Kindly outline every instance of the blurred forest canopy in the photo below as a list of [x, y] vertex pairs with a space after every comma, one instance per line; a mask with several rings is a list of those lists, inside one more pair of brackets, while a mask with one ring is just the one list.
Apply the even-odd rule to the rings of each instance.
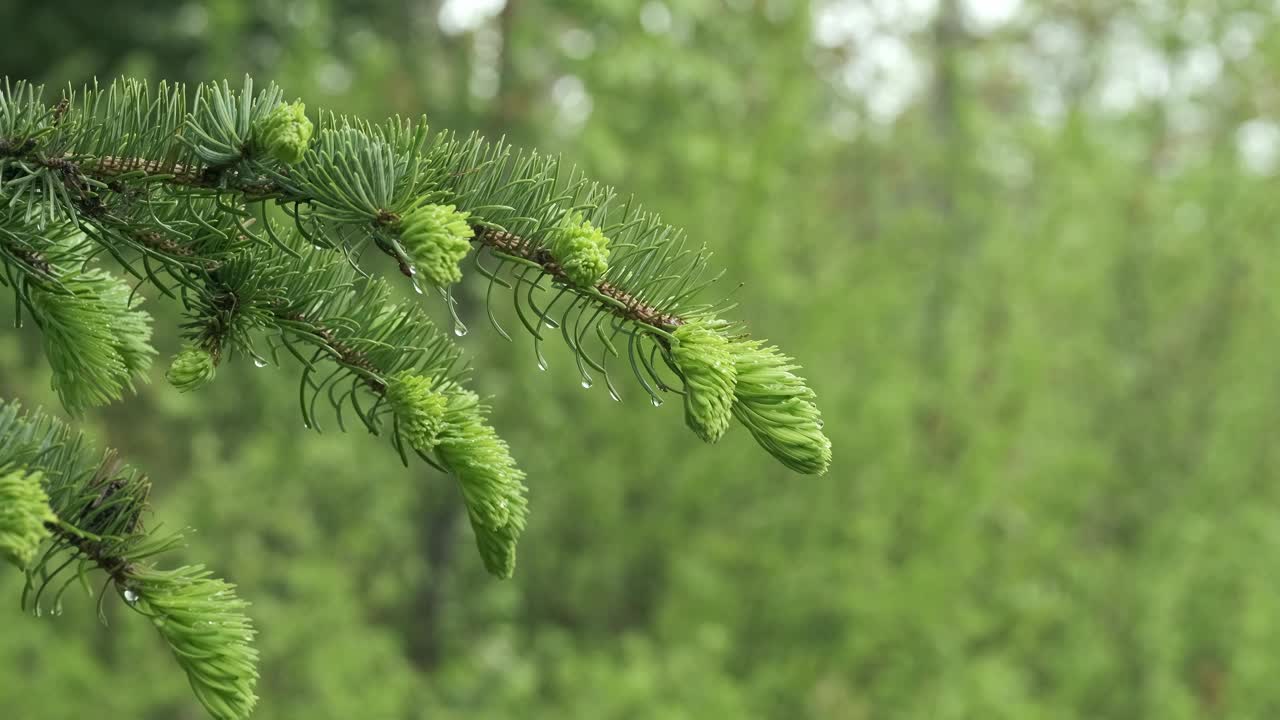
[[[319, 106], [374, 117], [425, 112], [437, 126], [482, 131], [557, 153], [636, 196], [715, 250], [730, 279], [746, 281], [738, 314], [804, 361], [838, 455], [830, 475], [803, 479], [761, 459], [740, 430], [711, 452], [679, 426], [677, 405], [620, 411], [603, 388], [577, 390], [568, 353], [549, 353], [550, 372], [539, 373], [529, 342], [477, 330], [463, 340], [479, 368], [477, 390], [506, 398], [493, 420], [524, 465], [536, 506], [514, 581], [492, 582], [478, 565], [449, 479], [421, 468], [406, 472], [374, 438], [303, 433], [292, 386], [275, 373], [228, 366], [217, 389], [182, 397], [160, 382], [85, 423], [155, 479], [155, 522], [200, 528], [190, 549], [252, 597], [263, 657], [258, 718], [1251, 718], [1280, 716], [1280, 597], [1270, 582], [1280, 561], [1280, 371], [1280, 255], [1275, 236], [1280, 145], [1280, 13], [1258, 0], [837, 0], [461, 1], [221, 0], [166, 3], [0, 1], [0, 74], [57, 84], [123, 75], [191, 81], [253, 73]], [[59, 618], [6, 617], [0, 637], [0, 707], [15, 719], [200, 717], [151, 629], [122, 621], [103, 631], [78, 597]], [[10, 330], [0, 337], [0, 395], [55, 408], [35, 333]], [[0, 597], [16, 597], [20, 576], [0, 573]]]

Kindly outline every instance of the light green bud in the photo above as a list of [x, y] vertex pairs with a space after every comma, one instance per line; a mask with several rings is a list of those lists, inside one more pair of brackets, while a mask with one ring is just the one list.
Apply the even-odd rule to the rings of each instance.
[[301, 161], [309, 145], [315, 127], [305, 114], [305, 105], [300, 101], [292, 103], [280, 103], [256, 123], [255, 133], [259, 143], [269, 156], [286, 165], [296, 164]]
[[735, 361], [729, 341], [717, 330], [715, 321], [692, 321], [679, 326], [673, 333], [678, 342], [673, 344], [671, 350], [672, 358], [684, 377], [684, 406], [686, 423], [700, 438], [709, 443], [714, 443], [724, 435], [731, 421], [736, 375]]
[[215, 720], [249, 720], [257, 703], [258, 653], [251, 643], [257, 633], [245, 611], [249, 604], [236, 594], [235, 586], [214, 577], [200, 564], [161, 571], [148, 566], [135, 566], [130, 572], [128, 592], [133, 592], [135, 609], [149, 617], [160, 635], [170, 647], [177, 662], [184, 671], [197, 698]]
[[0, 475], [0, 555], [24, 571], [33, 560], [41, 543], [51, 534], [45, 524], [58, 520], [49, 505], [49, 499], [41, 484], [41, 473], [26, 474], [20, 471]]
[[827, 471], [831, 458], [831, 443], [822, 431], [822, 418], [814, 401], [814, 394], [805, 384], [804, 380], [791, 371], [799, 368], [775, 347], [767, 347], [757, 340], [734, 343], [733, 349], [737, 374], [733, 415], [747, 427], [759, 444], [787, 467], [800, 473], [820, 475]]
[[179, 392], [187, 392], [197, 389], [213, 379], [216, 374], [216, 366], [212, 356], [206, 349], [190, 346], [180, 352], [174, 359], [165, 377]]
[[572, 284], [582, 287], [590, 287], [597, 283], [608, 269], [609, 240], [600, 229], [583, 220], [580, 214], [566, 217], [561, 227], [550, 234], [549, 249]]
[[446, 287], [461, 280], [460, 264], [470, 250], [470, 240], [475, 234], [468, 221], [469, 213], [456, 210], [455, 206], [430, 204], [418, 207], [406, 214], [400, 224], [400, 241], [413, 260], [417, 269], [433, 284], [439, 287]]
[[517, 539], [525, 527], [527, 512], [526, 488], [523, 483], [524, 474], [516, 465], [507, 445], [484, 420], [483, 409], [474, 393], [459, 390], [449, 396], [449, 408], [438, 446], [438, 455], [442, 461], [458, 478], [482, 560], [490, 573], [502, 578], [509, 578], [514, 570]]
[[440, 431], [443, 426], [447, 400], [445, 396], [432, 390], [432, 380], [408, 371], [403, 371], [392, 378], [388, 384], [386, 397], [396, 416], [402, 433], [412, 447], [423, 452], [428, 452], [435, 448]]
[[483, 563], [490, 574], [502, 579], [508, 579], [513, 576], [516, 563], [516, 554], [520, 529], [510, 524], [493, 529], [471, 516], [471, 522], [477, 545]]

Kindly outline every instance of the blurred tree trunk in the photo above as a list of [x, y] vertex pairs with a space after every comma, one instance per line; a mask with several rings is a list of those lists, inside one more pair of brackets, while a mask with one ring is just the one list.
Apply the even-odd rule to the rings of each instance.
[[932, 266], [920, 329], [919, 351], [925, 391], [917, 415], [921, 432], [936, 455], [951, 456], [958, 450], [954, 429], [948, 418], [943, 392], [950, 382], [950, 345], [948, 336], [950, 320], [957, 298], [957, 286], [964, 259], [972, 245], [975, 231], [966, 215], [962, 195], [970, 183], [969, 161], [973, 140], [968, 127], [962, 62], [966, 43], [963, 13], [959, 0], [942, 0], [932, 27], [933, 85], [929, 101], [931, 120], [940, 159], [932, 179], [934, 210], [934, 241], [931, 248]]

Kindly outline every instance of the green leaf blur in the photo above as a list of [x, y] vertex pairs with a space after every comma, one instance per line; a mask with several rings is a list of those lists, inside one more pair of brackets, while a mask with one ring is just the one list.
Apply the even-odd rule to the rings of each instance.
[[[381, 438], [308, 432], [298, 418], [296, 384], [246, 362], [219, 368], [216, 384], [182, 394], [163, 381], [168, 362], [151, 362], [136, 395], [106, 408], [85, 397], [79, 426], [153, 477], [151, 526], [198, 528], [178, 555], [214, 568], [248, 600], [261, 659], [255, 718], [698, 720], [705, 718], [1252, 718], [1280, 716], [1280, 597], [1270, 586], [1280, 555], [1280, 374], [1275, 357], [1280, 345], [1280, 104], [1280, 20], [1246, 0], [1191, 2], [772, 0], [367, 1], [295, 0], [100, 3], [24, 0], [0, 5], [0, 74], [60, 85], [122, 75], [193, 82], [252, 73], [317, 107], [376, 119], [397, 113], [547, 151], [638, 198], [714, 252], [739, 318], [802, 362], [838, 456], [826, 476], [799, 476], [762, 456], [746, 428], [734, 424], [713, 449], [682, 427], [684, 407], [673, 398], [657, 409], [636, 383], [587, 383], [565, 344], [485, 331], [485, 285], [458, 285], [457, 321], [480, 395], [500, 398], [489, 418], [520, 460], [533, 503], [513, 580], [497, 582], [484, 571], [456, 482], [420, 463], [407, 472]], [[19, 718], [201, 718], [164, 639], [111, 596], [103, 628], [83, 590], [67, 591], [60, 617], [20, 615], [21, 573], [0, 572], [0, 596], [13, 602], [0, 634], [0, 716]], [[34, 327], [0, 333], [0, 396], [58, 411], [41, 335]], [[181, 352], [173, 306], [147, 301], [162, 359]], [[501, 326], [521, 327], [509, 302], [493, 304]], [[0, 292], [0, 315], [14, 317], [11, 293]], [[456, 320], [426, 299], [444, 329]]]

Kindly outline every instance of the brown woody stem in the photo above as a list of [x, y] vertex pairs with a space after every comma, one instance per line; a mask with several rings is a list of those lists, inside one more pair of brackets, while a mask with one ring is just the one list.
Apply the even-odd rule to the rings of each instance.
[[[507, 231], [484, 226], [474, 226], [474, 241], [503, 253], [536, 263], [548, 274], [566, 284], [573, 285], [559, 264], [547, 249], [534, 246], [530, 241]], [[615, 315], [665, 331], [684, 324], [684, 320], [678, 316], [664, 312], [609, 282], [599, 282], [594, 287], [597, 292], [616, 301], [619, 305], [611, 305], [610, 309]]]

